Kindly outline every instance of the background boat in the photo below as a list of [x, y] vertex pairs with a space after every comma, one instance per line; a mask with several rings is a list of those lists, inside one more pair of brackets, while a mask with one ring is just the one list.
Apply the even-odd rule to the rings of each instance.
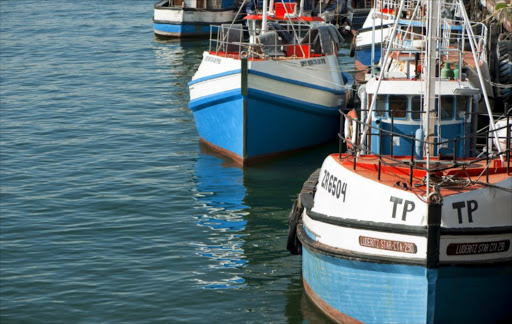
[[161, 0], [154, 5], [153, 25], [154, 33], [161, 37], [190, 37], [207, 36], [210, 32], [210, 25], [215, 24], [230, 23], [236, 18], [238, 6], [237, 0]]
[[249, 15], [245, 18], [248, 26], [248, 37], [242, 25], [223, 25], [217, 37], [211, 40], [209, 50], [203, 54], [203, 60], [189, 85], [191, 100], [188, 107], [193, 111], [198, 132], [203, 141], [242, 164], [326, 142], [335, 138], [339, 129], [338, 110], [345, 105], [350, 92], [351, 76], [341, 73], [337, 58], [338, 44], [343, 40], [334, 26], [324, 23], [320, 17], [300, 16], [294, 2], [275, 4], [275, 11], [269, 11], [269, 15]]

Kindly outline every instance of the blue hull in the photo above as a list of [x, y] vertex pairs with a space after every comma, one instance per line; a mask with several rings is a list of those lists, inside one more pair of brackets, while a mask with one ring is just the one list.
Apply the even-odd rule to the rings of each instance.
[[338, 107], [326, 107], [299, 101], [285, 97], [250, 89], [247, 96], [242, 96], [240, 88], [191, 101], [188, 106], [193, 111], [197, 129], [201, 138], [227, 155], [243, 163], [251, 159], [267, 156], [313, 146], [333, 139], [337, 136], [339, 129], [339, 116]]
[[[370, 67], [371, 65], [371, 46], [367, 47], [361, 48], [356, 48], [355, 53], [355, 60], [359, 61], [363, 66]], [[381, 45], [376, 43], [375, 48], [375, 55], [374, 59], [376, 63], [377, 65], [379, 61], [381, 56]]]
[[422, 266], [412, 265], [376, 263], [330, 256], [310, 250], [303, 245], [303, 277], [308, 295], [327, 313], [336, 318], [347, 320], [353, 319], [366, 323], [503, 323], [512, 318], [510, 303], [512, 299], [512, 265], [480, 267], [469, 267], [453, 266], [436, 269], [428, 269]]
[[210, 34], [210, 25], [204, 24], [205, 23], [197, 24], [183, 24], [161, 23], [156, 23], [156, 21], [153, 25], [154, 33], [161, 36], [186, 37], [190, 37], [205, 36]]

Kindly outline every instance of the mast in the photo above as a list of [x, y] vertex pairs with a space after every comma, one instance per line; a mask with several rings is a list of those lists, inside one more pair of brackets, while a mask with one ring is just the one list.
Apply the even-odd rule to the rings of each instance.
[[262, 27], [261, 32], [263, 33], [267, 32], [267, 16], [268, 4], [268, 0], [263, 0], [263, 5], [262, 22]]
[[[434, 145], [430, 143], [435, 137], [435, 125], [434, 121], [436, 117], [435, 114], [435, 90], [436, 68], [436, 50], [439, 37], [439, 12], [440, 0], [429, 0], [427, 4], [428, 5], [427, 12], [427, 36], [426, 59], [427, 64], [426, 69], [426, 76], [425, 78], [426, 86], [425, 98], [424, 103], [423, 126], [425, 133], [426, 167], [430, 171], [430, 156], [434, 150]], [[428, 170], [427, 172], [426, 196], [428, 197], [430, 189], [430, 172]]]

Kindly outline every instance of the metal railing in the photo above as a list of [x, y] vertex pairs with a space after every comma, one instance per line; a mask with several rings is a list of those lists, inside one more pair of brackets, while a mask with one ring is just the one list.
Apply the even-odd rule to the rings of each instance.
[[[453, 139], [438, 141], [427, 141], [417, 138], [413, 135], [408, 135], [393, 131], [393, 116], [391, 113], [391, 130], [387, 130], [382, 127], [372, 126], [356, 119], [352, 119], [344, 112], [340, 110], [340, 131], [338, 135], [339, 139], [339, 158], [342, 159], [343, 147], [343, 143], [349, 142], [353, 149], [345, 151], [353, 156], [353, 168], [356, 169], [357, 164], [358, 152], [365, 152], [366, 155], [373, 155], [379, 157], [378, 170], [378, 178], [380, 181], [381, 169], [381, 161], [384, 159], [397, 163], [399, 165], [408, 166], [410, 170], [409, 175], [409, 185], [413, 186], [413, 170], [422, 170], [428, 172], [438, 172], [462, 166], [469, 166], [486, 160], [486, 182], [489, 183], [489, 169], [490, 161], [497, 158], [503, 159], [506, 169], [506, 173], [510, 175], [511, 169], [511, 150], [512, 134], [511, 125], [512, 114], [508, 113], [505, 126], [500, 127], [480, 133], [473, 133], [468, 136], [458, 137]], [[431, 145], [439, 148], [444, 145], [448, 146], [453, 145], [453, 153], [450, 158], [440, 159], [428, 170], [424, 165], [424, 160], [416, 156], [415, 152], [418, 145], [422, 150], [426, 145]], [[407, 160], [393, 155], [393, 140], [396, 136], [404, 139], [410, 141], [410, 155]], [[370, 143], [369, 139], [373, 136], [379, 137], [378, 152], [372, 151], [368, 146], [362, 147], [361, 131], [362, 127], [369, 127], [369, 131], [365, 143]], [[505, 148], [500, 152], [496, 152], [493, 148], [493, 143], [489, 139], [494, 138], [494, 132], [500, 132], [505, 129], [505, 136], [497, 136], [501, 140], [505, 139]], [[347, 118], [356, 122], [356, 129], [354, 130], [355, 138], [347, 138], [344, 133], [344, 125]], [[382, 154], [383, 150], [383, 140], [386, 136], [390, 139], [390, 154]], [[484, 149], [480, 152], [477, 151], [477, 143], [485, 143], [480, 145]], [[466, 148], [469, 143], [470, 147], [470, 157], [466, 156]], [[458, 152], [458, 148], [461, 141], [464, 143], [462, 152]], [[369, 111], [366, 109], [356, 109], [359, 114], [364, 111]], [[383, 111], [373, 110], [376, 112], [390, 112], [387, 110]], [[468, 130], [464, 127], [464, 134]]]
[[[278, 30], [270, 30], [262, 34], [260, 30], [251, 32], [258, 36], [249, 37], [249, 31], [240, 24], [233, 24], [235, 25], [210, 26], [209, 52], [218, 56], [238, 58], [242, 57], [251, 59], [276, 58], [298, 58], [296, 57], [308, 58], [325, 54], [326, 49], [322, 49], [320, 42], [316, 40], [316, 36], [307, 32], [312, 30], [308, 24], [294, 24], [293, 28], [286, 25], [279, 25], [284, 29]], [[333, 53], [337, 53], [337, 45], [334, 41], [330, 41], [330, 49], [327, 54]], [[293, 33], [288, 31], [292, 29]]]

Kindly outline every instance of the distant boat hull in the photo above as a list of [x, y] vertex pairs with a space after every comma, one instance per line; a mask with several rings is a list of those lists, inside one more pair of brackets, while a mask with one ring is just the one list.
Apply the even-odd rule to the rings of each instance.
[[187, 37], [208, 36], [210, 33], [210, 25], [219, 25], [225, 23], [231, 23], [234, 19], [236, 15], [235, 9], [232, 7], [220, 9], [213, 9], [191, 8], [179, 6], [168, 6], [168, 1], [164, 0], [154, 5], [153, 28], [155, 34], [162, 37]]
[[[240, 60], [221, 57], [205, 53], [202, 65], [198, 72], [201, 77], [196, 78], [189, 83], [191, 98], [189, 106], [193, 112], [199, 135], [207, 143], [242, 164], [255, 160], [320, 144], [336, 138], [339, 130], [339, 108], [344, 105], [346, 92], [341, 74], [331, 74], [329, 80], [325, 80], [325, 68], [332, 70], [337, 66], [337, 59], [335, 55], [314, 59], [307, 59], [278, 63], [272, 60], [253, 61], [248, 62], [247, 79], [247, 88], [244, 90]], [[323, 77], [316, 79], [314, 65], [307, 65], [308, 62], [321, 63], [317, 73]], [[301, 72], [301, 61], [306, 63]]]

